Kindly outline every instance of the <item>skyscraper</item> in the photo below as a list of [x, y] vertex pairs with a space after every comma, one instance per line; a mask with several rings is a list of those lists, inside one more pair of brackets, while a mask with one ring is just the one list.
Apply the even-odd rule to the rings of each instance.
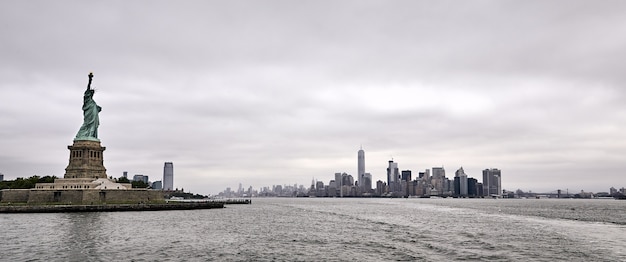
[[487, 169], [483, 170], [483, 188], [485, 197], [498, 195], [502, 195], [501, 178], [501, 171], [495, 168]]
[[173, 179], [173, 163], [171, 162], [165, 162], [164, 166], [163, 179], [163, 190], [170, 191], [174, 190]]
[[358, 152], [358, 163], [357, 178], [359, 187], [362, 189], [364, 188], [364, 184], [365, 166], [365, 160], [364, 151], [361, 147], [359, 151]]
[[468, 195], [468, 180], [467, 176], [464, 172], [464, 171], [463, 167], [460, 167], [455, 173], [454, 184], [455, 182], [455, 189], [454, 191], [455, 195], [463, 197], [467, 197]]
[[363, 181], [363, 185], [362, 187], [363, 193], [369, 193], [372, 189], [372, 177], [370, 173], [366, 173], [362, 176], [364, 177]]
[[445, 176], [445, 169], [442, 167], [433, 167], [432, 169], [432, 173], [431, 184], [433, 187], [437, 192], [437, 194], [443, 194], [445, 186], [446, 179]]
[[388, 168], [387, 169], [387, 177], [388, 191], [391, 192], [395, 192], [400, 191], [400, 176], [398, 167], [397, 163], [394, 163], [393, 160], [389, 160], [388, 164], [389, 164]]

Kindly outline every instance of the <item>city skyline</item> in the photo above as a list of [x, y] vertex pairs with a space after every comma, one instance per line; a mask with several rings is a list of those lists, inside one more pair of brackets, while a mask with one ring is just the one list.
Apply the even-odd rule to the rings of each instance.
[[175, 186], [199, 194], [213, 194], [241, 182], [251, 185], [308, 184], [312, 177], [329, 177], [343, 171], [358, 179], [355, 155], [361, 144], [366, 151], [364, 172], [372, 174], [372, 182], [385, 179], [389, 160], [394, 158], [400, 169], [421, 170], [444, 165], [450, 173], [462, 166], [467, 175], [480, 179], [483, 169], [497, 167], [505, 173], [502, 188], [512, 190], [552, 191], [556, 189], [599, 192], [620, 186], [626, 153], [626, 90], [621, 87], [625, 78], [620, 66], [626, 58], [626, 18], [621, 13], [626, 3], [618, 1], [568, 1], [528, 2], [506, 1], [431, 2], [397, 1], [295, 2], [273, 1], [216, 2], [188, 1], [182, 3], [161, 1], [93, 2], [4, 1], [0, 3], [0, 32], [3, 36], [0, 69], [0, 171], [6, 180], [35, 175], [63, 176], [67, 161], [67, 150], [82, 121], [80, 109], [88, 72], [94, 71], [95, 100], [101, 108], [98, 135], [107, 151], [104, 160], [108, 176], [121, 177], [123, 170], [156, 178], [163, 176], [163, 162], [176, 162]]

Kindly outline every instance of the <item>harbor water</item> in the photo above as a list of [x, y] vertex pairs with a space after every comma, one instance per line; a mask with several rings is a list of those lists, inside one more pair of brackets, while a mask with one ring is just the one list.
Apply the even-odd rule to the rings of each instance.
[[252, 205], [229, 205], [223, 209], [164, 211], [19, 214], [0, 214], [1, 237], [0, 244], [0, 261], [469, 261], [626, 261], [626, 201], [605, 199], [405, 199], [325, 198], [267, 198], [253, 200]]

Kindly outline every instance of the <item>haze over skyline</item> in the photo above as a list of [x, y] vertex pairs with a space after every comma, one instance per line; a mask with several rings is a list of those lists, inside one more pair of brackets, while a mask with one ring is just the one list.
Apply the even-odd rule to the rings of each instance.
[[82, 96], [91, 70], [94, 74], [95, 101], [101, 106], [99, 136], [106, 149], [103, 160], [109, 176], [120, 177], [125, 172], [148, 175], [152, 181], [162, 180], [164, 162], [174, 163], [174, 186], [196, 193], [213, 194], [240, 183], [257, 188], [274, 184], [310, 184], [312, 177], [327, 183], [336, 171], [357, 174], [357, 152], [362, 144], [365, 154], [365, 172], [385, 182], [387, 161], [393, 157], [401, 170], [421, 171], [443, 165], [449, 178], [461, 165], [469, 176], [481, 179], [481, 169], [501, 168], [503, 189], [545, 192], [559, 189], [601, 191], [626, 186], [622, 173], [626, 156], [626, 92], [623, 65], [626, 60], [626, 3], [622, 1], [137, 1], [1, 1], [0, 6], [0, 141], [0, 170], [6, 180], [38, 174], [62, 176], [67, 165], [70, 145], [82, 122]]

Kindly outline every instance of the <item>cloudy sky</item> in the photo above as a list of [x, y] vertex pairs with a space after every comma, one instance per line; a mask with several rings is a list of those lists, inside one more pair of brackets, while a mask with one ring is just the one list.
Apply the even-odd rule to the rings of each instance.
[[82, 123], [82, 96], [90, 70], [94, 72], [95, 101], [101, 106], [99, 136], [105, 149], [105, 166], [109, 176], [118, 177], [125, 171], [161, 181], [164, 161], [174, 162], [175, 186], [195, 193], [213, 194], [239, 183], [256, 188], [276, 184], [310, 184], [313, 178], [329, 182], [335, 172], [357, 173], [357, 152], [361, 144], [366, 153], [366, 170], [377, 180], [385, 180], [387, 161], [393, 157], [401, 169], [419, 171], [442, 165], [450, 178], [461, 165], [469, 175], [482, 180], [481, 169], [494, 167], [502, 170], [503, 188], [546, 192], [558, 189], [601, 191], [625, 186], [626, 144], [626, 61], [626, 2], [614, 1], [11, 1], [0, 1], [0, 171], [8, 179], [36, 174], [63, 176], [69, 157], [68, 148]]

